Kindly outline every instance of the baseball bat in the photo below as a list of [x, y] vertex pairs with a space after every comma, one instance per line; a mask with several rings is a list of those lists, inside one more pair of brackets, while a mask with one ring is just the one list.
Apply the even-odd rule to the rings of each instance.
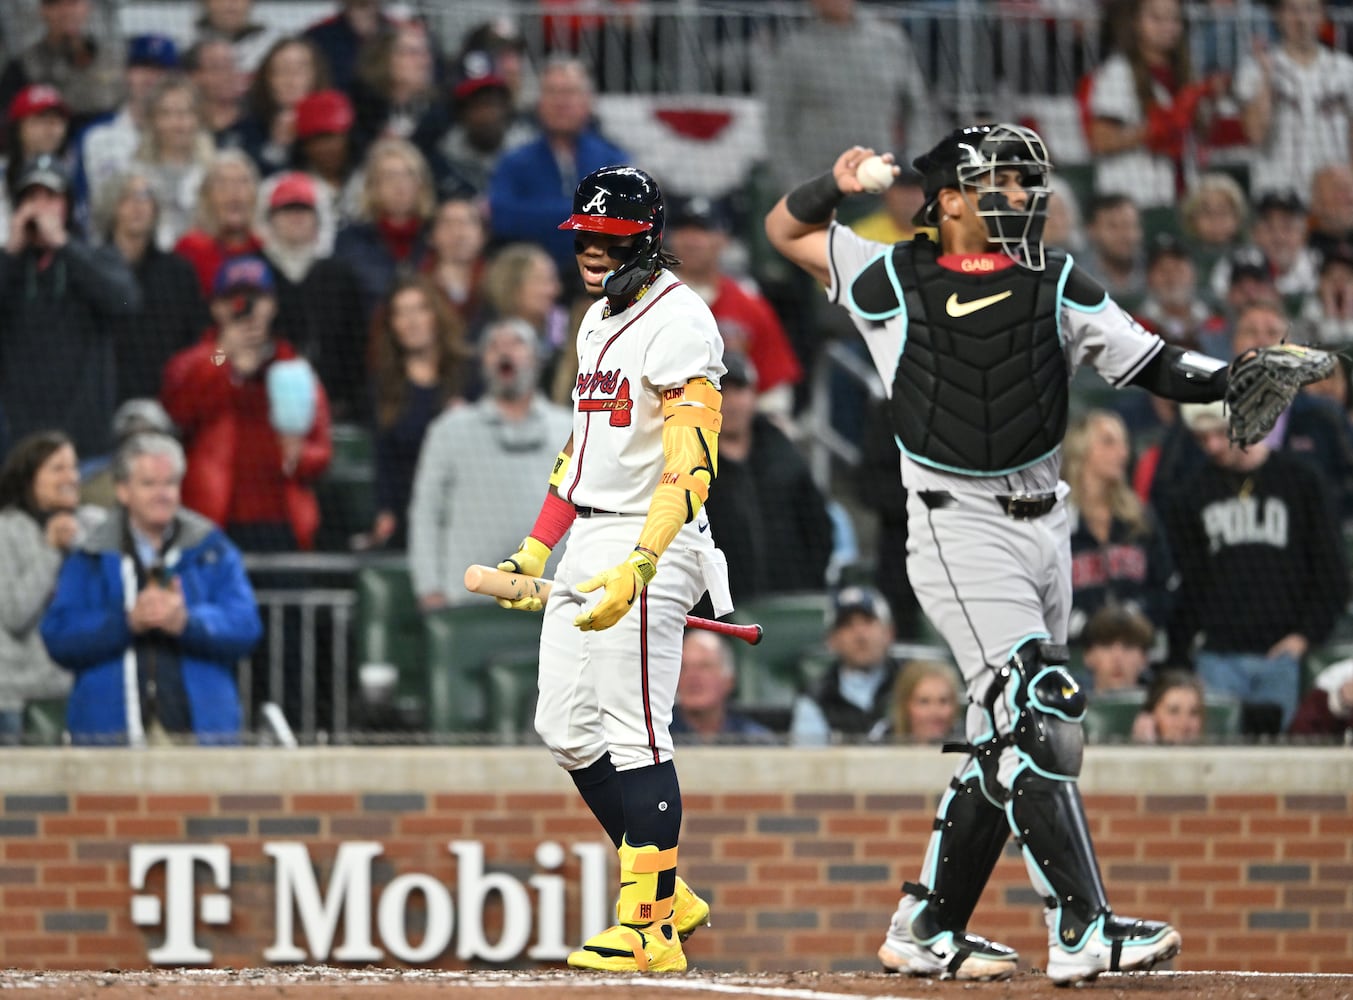
[[[494, 567], [476, 564], [468, 567], [464, 575], [464, 587], [470, 592], [492, 597], [516, 600], [535, 595], [543, 602], [547, 601], [553, 586], [553, 581], [500, 570]], [[756, 645], [761, 641], [763, 634], [762, 626], [758, 624], [747, 625], [720, 621], [689, 615], [685, 619], [688, 627], [719, 633]]]

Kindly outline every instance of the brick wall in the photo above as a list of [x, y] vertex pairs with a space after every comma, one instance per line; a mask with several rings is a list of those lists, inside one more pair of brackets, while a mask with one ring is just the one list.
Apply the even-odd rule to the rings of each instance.
[[[9, 790], [0, 800], [0, 964], [24, 968], [142, 968], [165, 931], [132, 923], [128, 852], [134, 843], [212, 843], [230, 848], [232, 920], [224, 928], [198, 924], [197, 939], [218, 966], [258, 966], [273, 938], [274, 863], [262, 846], [277, 841], [306, 843], [323, 885], [341, 843], [373, 840], [384, 848], [372, 871], [377, 894], [393, 877], [417, 871], [452, 886], [458, 877], [449, 841], [483, 841], [487, 867], [526, 881], [539, 868], [532, 859], [540, 841], [596, 842], [596, 824], [538, 750], [443, 750], [439, 751], [95, 751], [20, 751], [6, 757]], [[1091, 755], [1085, 780], [1087, 807], [1111, 901], [1120, 913], [1170, 919], [1182, 930], [1186, 946], [1176, 968], [1353, 973], [1353, 789], [1348, 751], [1265, 750], [1266, 760], [1238, 750], [1188, 751], [1175, 756], [1119, 749], [1113, 761]], [[922, 750], [774, 750], [693, 752], [682, 759], [685, 812], [682, 872], [714, 905], [714, 926], [692, 939], [687, 953], [701, 967], [726, 970], [877, 968], [873, 958], [902, 879], [915, 877], [947, 768]], [[1046, 954], [1039, 906], [1014, 847], [1009, 847], [978, 910], [972, 928], [1018, 948], [1029, 965], [1041, 966]], [[571, 855], [558, 872], [567, 879], [568, 940], [578, 936], [579, 861]], [[422, 934], [417, 894], [409, 910], [411, 940]], [[163, 894], [163, 870], [154, 870], [143, 892]], [[1210, 774], [1218, 789], [1189, 788]], [[453, 955], [431, 964], [458, 967]]]

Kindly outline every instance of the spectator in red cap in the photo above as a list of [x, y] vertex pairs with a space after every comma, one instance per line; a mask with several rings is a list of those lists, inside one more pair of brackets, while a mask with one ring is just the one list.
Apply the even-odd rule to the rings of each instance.
[[156, 244], [159, 212], [154, 178], [147, 168], [134, 164], [124, 173], [107, 182], [93, 194], [92, 216], [95, 232], [104, 244], [114, 249], [131, 270], [141, 292], [141, 309], [116, 319], [114, 337], [117, 344], [117, 399], [121, 402], [128, 399], [158, 396], [162, 371], [172, 355], [194, 343], [211, 324], [192, 266], [185, 259]]
[[186, 258], [195, 268], [204, 297], [210, 297], [218, 270], [225, 261], [233, 257], [258, 253], [263, 247], [253, 230], [254, 216], [258, 187], [258, 174], [249, 157], [238, 149], [218, 152], [209, 165], [200, 188], [196, 226], [185, 234], [174, 247], [174, 252]]
[[287, 167], [296, 135], [297, 107], [303, 98], [328, 86], [328, 70], [318, 49], [307, 39], [291, 37], [277, 41], [264, 57], [245, 97], [247, 116], [240, 126], [242, 144], [264, 176]]
[[[476, 194], [486, 194], [490, 176], [503, 154], [532, 140], [534, 133], [531, 127], [518, 116], [513, 106], [511, 91], [505, 78], [499, 74], [489, 52], [475, 51], [466, 54], [461, 60], [460, 77], [453, 90], [455, 123], [440, 144], [440, 152], [452, 183]], [[442, 190], [447, 193], [447, 184], [443, 182]]]
[[277, 324], [316, 368], [326, 388], [336, 417], [345, 421], [363, 421], [369, 409], [365, 361], [367, 337], [363, 309], [355, 275], [345, 261], [328, 255], [323, 231], [324, 200], [315, 180], [306, 173], [292, 171], [277, 175], [266, 197], [267, 211], [261, 226], [265, 259], [273, 268], [278, 304]]
[[344, 225], [356, 219], [361, 200], [362, 181], [357, 150], [352, 134], [355, 116], [351, 101], [339, 90], [327, 89], [308, 94], [296, 107], [295, 140], [292, 150], [292, 167], [309, 173], [320, 186], [320, 190], [332, 208], [336, 227]]
[[60, 91], [71, 114], [71, 132], [75, 134], [97, 117], [110, 112], [120, 104], [125, 90], [124, 68], [125, 48], [119, 37], [97, 37], [91, 28], [91, 0], [42, 0], [38, 9], [44, 28], [43, 36], [11, 59], [0, 74], [0, 106], [6, 106], [24, 86], [36, 83], [49, 84]]
[[247, 80], [239, 70], [233, 47], [221, 38], [206, 38], [192, 45], [184, 55], [183, 68], [189, 75], [200, 94], [203, 117], [219, 148], [234, 148], [243, 143], [239, 133], [243, 117], [242, 96]]
[[[277, 305], [272, 271], [260, 257], [243, 255], [224, 264], [213, 285], [210, 308], [215, 324], [198, 343], [174, 356], [166, 368], [160, 400], [182, 431], [189, 464], [183, 484], [183, 504], [224, 526], [231, 538], [245, 551], [287, 551], [311, 548], [319, 522], [319, 508], [310, 484], [326, 469], [331, 456], [329, 407], [323, 385], [303, 368], [299, 369], [304, 384], [280, 376], [297, 374], [295, 366], [278, 367], [298, 358], [291, 343], [273, 334]], [[292, 420], [296, 402], [302, 403], [299, 423]], [[277, 387], [290, 382], [286, 394]]]
[[0, 195], [0, 222], [7, 228], [9, 213], [19, 179], [28, 163], [35, 158], [46, 154], [59, 155], [63, 152], [68, 134], [68, 110], [58, 90], [46, 84], [32, 84], [22, 89], [9, 104], [6, 147], [10, 152], [4, 171], [4, 190]]

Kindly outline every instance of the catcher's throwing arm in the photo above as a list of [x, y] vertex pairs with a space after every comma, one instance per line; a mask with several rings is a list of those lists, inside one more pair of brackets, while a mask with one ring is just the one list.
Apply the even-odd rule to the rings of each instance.
[[[543, 602], [547, 600], [553, 588], [553, 581], [512, 573], [488, 566], [475, 564], [468, 567], [464, 576], [464, 586], [470, 592], [492, 597], [516, 600], [530, 596], [538, 597]], [[723, 634], [755, 645], [761, 641], [763, 630], [760, 624], [745, 625], [709, 619], [688, 615], [685, 622], [688, 627]]]

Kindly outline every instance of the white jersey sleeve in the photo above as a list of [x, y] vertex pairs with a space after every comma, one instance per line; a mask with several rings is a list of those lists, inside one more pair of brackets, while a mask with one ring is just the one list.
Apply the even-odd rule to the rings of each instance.
[[1120, 54], [1115, 54], [1107, 59], [1094, 73], [1089, 95], [1088, 105], [1091, 116], [1118, 121], [1126, 125], [1136, 125], [1142, 121], [1142, 112], [1130, 66], [1127, 60]]
[[845, 292], [856, 275], [871, 261], [881, 253], [889, 249], [889, 245], [866, 239], [856, 234], [853, 230], [836, 222], [831, 222], [828, 232], [828, 266], [831, 278], [826, 293], [830, 302], [845, 305]]
[[[1120, 388], [1133, 379], [1163, 348], [1164, 340], [1147, 330], [1104, 292], [1102, 298], [1095, 302], [1082, 302], [1063, 296], [1059, 320], [1068, 367], [1072, 372], [1081, 365], [1089, 365], [1114, 388]], [[1085, 284], [1099, 288], [1087, 279]]]
[[682, 287], [671, 296], [671, 307], [654, 317], [652, 332], [642, 363], [642, 374], [646, 383], [656, 390], [680, 387], [696, 377], [708, 377], [717, 384], [725, 370], [722, 360], [723, 342], [713, 315], [702, 299]]

